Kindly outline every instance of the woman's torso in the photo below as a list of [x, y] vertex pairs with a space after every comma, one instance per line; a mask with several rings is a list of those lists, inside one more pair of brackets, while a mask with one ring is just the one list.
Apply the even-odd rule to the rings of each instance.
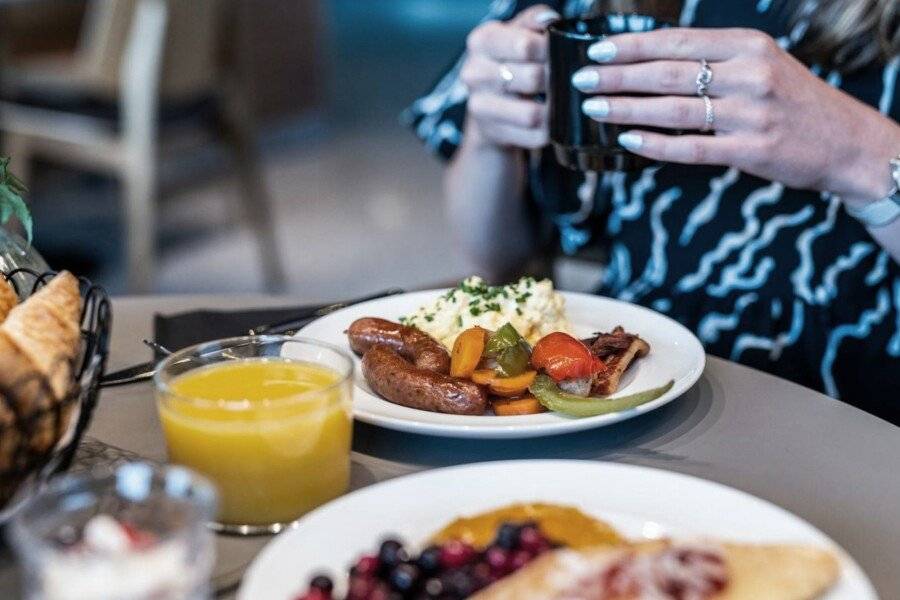
[[[900, 423], [900, 268], [842, 208], [838, 199], [827, 194], [794, 190], [726, 168], [665, 165], [630, 174], [599, 175], [589, 206], [581, 205], [576, 193], [585, 176], [558, 167], [546, 151], [533, 173], [531, 194], [558, 226], [563, 248], [573, 252], [586, 245], [601, 244], [608, 250], [609, 264], [600, 292], [645, 305], [672, 316], [696, 332], [709, 352], [786, 377]], [[791, 24], [787, 3], [776, 0], [687, 0], [682, 21], [697, 27], [752, 27], [769, 33], [788, 49], [802, 37], [803, 24]], [[894, 88], [900, 59], [888, 65], [875, 65], [847, 77], [812, 67], [823, 79], [898, 120], [900, 107]], [[461, 119], [460, 103], [448, 86], [448, 103], [434, 122], [446, 126]], [[507, 18], [538, 1], [497, 0], [493, 5], [494, 17]], [[549, 3], [568, 17], [591, 10], [592, 0], [567, 0]], [[434, 147], [447, 153], [456, 139], [444, 135]], [[570, 210], [591, 216], [573, 218]]]

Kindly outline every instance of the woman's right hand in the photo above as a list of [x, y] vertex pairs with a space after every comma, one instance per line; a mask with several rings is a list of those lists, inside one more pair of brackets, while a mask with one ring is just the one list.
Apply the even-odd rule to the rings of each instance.
[[525, 10], [508, 22], [488, 21], [472, 31], [467, 40], [467, 58], [462, 67], [460, 77], [469, 90], [466, 136], [472, 142], [502, 147], [513, 147], [531, 149], [540, 148], [548, 144], [548, 117], [546, 105], [534, 99], [535, 95], [545, 92], [548, 42], [545, 33], [548, 24], [560, 18], [558, 13], [545, 5], [538, 5]]

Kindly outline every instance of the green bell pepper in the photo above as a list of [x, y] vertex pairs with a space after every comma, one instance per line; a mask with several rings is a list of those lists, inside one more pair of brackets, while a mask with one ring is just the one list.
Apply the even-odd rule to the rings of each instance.
[[635, 408], [658, 398], [670, 390], [674, 384], [673, 380], [660, 387], [617, 398], [587, 398], [564, 392], [557, 385], [550, 377], [544, 374], [539, 374], [528, 390], [549, 410], [576, 417], [589, 417], [614, 413]]
[[524, 340], [515, 328], [509, 323], [507, 323], [491, 334], [486, 344], [484, 352], [485, 356], [495, 358], [501, 354], [506, 349], [516, 346], [519, 342]]
[[522, 374], [530, 367], [531, 349], [527, 342], [510, 323], [507, 323], [490, 336], [484, 350], [484, 355], [495, 359], [504, 376], [511, 377]]

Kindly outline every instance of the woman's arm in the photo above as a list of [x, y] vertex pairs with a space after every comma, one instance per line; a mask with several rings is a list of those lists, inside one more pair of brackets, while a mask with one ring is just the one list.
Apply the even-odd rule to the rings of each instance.
[[518, 271], [533, 253], [533, 233], [523, 200], [526, 185], [525, 154], [521, 149], [499, 146], [483, 139], [476, 124], [470, 118], [462, 144], [445, 173], [445, 193], [449, 218], [458, 240], [482, 273], [490, 279], [501, 280]]
[[[577, 73], [572, 83], [585, 92], [602, 94], [585, 102], [584, 111], [598, 121], [689, 130], [701, 130], [706, 120], [706, 103], [698, 97], [696, 80], [701, 60], [708, 59], [713, 75], [708, 91], [715, 117], [714, 136], [689, 135], [673, 136], [636, 129], [620, 136], [620, 143], [637, 154], [668, 162], [729, 165], [751, 174], [799, 188], [830, 192], [842, 198], [847, 206], [860, 206], [884, 197], [890, 189], [890, 159], [900, 153], [900, 124], [820, 79], [764, 33], [750, 29], [673, 29], [613, 36], [593, 47], [590, 55], [604, 66], [586, 68]], [[900, 222], [870, 230], [874, 238], [900, 262]], [[656, 94], [643, 97], [629, 93]]]
[[526, 178], [526, 150], [544, 147], [548, 140], [546, 107], [532, 98], [545, 90], [547, 43], [544, 33], [547, 24], [560, 16], [546, 5], [539, 5], [524, 11], [508, 22], [490, 21], [473, 30], [467, 41], [467, 58], [461, 70], [461, 78], [469, 90], [466, 125], [462, 143], [445, 173], [445, 188], [449, 217], [457, 238], [484, 275], [492, 279], [501, 279], [520, 269], [534, 251], [533, 233], [525, 202]]

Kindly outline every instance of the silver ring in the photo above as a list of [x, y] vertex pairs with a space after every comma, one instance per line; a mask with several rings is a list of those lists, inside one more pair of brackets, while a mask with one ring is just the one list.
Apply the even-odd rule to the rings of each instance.
[[499, 66], [499, 71], [500, 77], [502, 81], [502, 87], [504, 91], [508, 92], [513, 81], [515, 77], [511, 69], [506, 64], [502, 63]]
[[701, 131], [704, 132], [709, 132], [714, 130], [715, 122], [715, 111], [711, 99], [706, 95], [701, 96], [705, 106], [705, 121]]
[[707, 60], [704, 59], [700, 61], [700, 70], [696, 78], [696, 92], [697, 96], [702, 97], [708, 95], [710, 85], [713, 79], [713, 72]]

